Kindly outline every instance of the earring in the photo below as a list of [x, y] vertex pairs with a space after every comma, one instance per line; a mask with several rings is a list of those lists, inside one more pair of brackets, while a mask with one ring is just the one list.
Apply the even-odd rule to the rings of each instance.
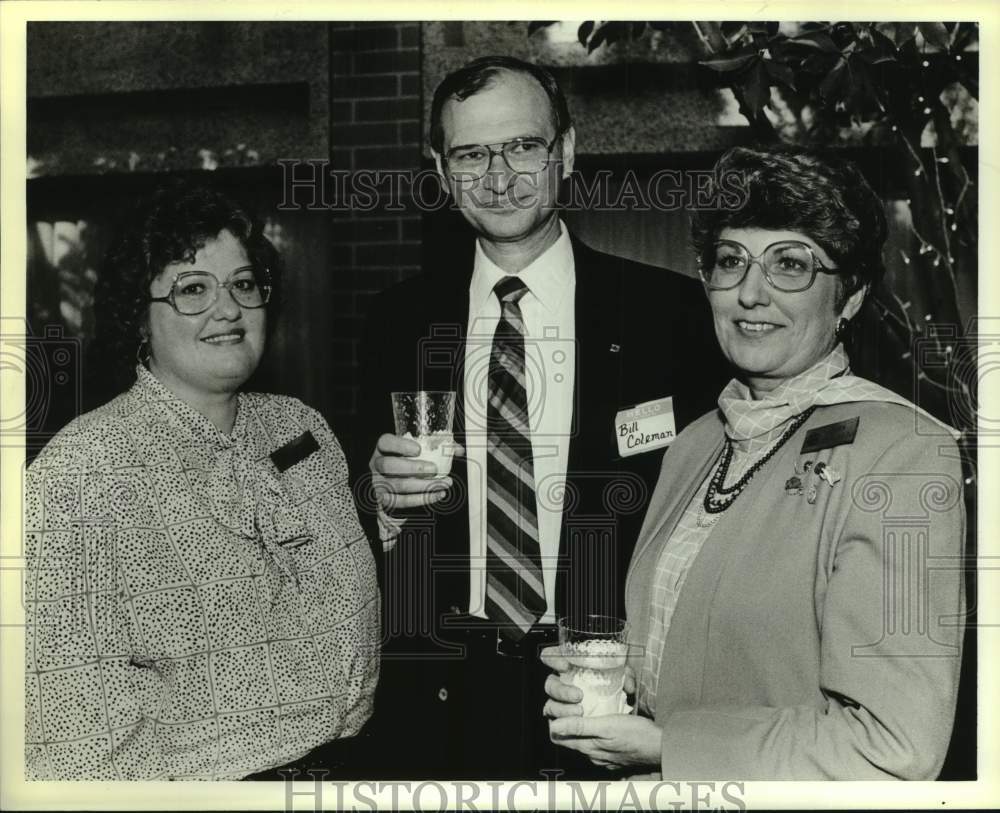
[[850, 323], [848, 319], [841, 317], [838, 321], [835, 331], [835, 337], [838, 341], [842, 339], [848, 328]]
[[151, 355], [151, 351], [148, 340], [144, 335], [136, 351], [136, 362], [146, 367]]

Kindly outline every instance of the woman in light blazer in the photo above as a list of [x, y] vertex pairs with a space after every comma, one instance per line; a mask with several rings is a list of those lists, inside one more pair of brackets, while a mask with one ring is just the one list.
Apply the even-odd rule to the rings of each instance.
[[698, 213], [692, 234], [721, 346], [737, 373], [719, 397], [719, 408], [688, 427], [669, 449], [627, 575], [631, 684], [636, 692], [637, 714], [583, 717], [580, 690], [561, 680], [569, 665], [553, 648], [542, 656], [557, 673], [546, 681], [551, 737], [608, 768], [671, 779], [934, 779], [943, 763], [954, 719], [963, 629], [962, 561], [965, 521], [958, 451], [951, 430], [894, 393], [852, 374], [841, 339], [883, 271], [881, 252], [887, 229], [881, 202], [854, 166], [788, 148], [761, 152], [737, 147], [718, 160], [716, 178], [741, 174], [746, 203], [738, 209]]

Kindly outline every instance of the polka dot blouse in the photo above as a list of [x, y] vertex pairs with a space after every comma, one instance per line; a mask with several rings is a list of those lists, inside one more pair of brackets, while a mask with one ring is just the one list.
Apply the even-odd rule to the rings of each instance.
[[[140, 367], [135, 386], [108, 404], [79, 418], [57, 435], [28, 470], [25, 496], [26, 716], [26, 768], [29, 779], [233, 779], [290, 762], [327, 740], [355, 734], [369, 717], [378, 673], [379, 607], [374, 559], [358, 521], [341, 446], [319, 414], [291, 397], [241, 393], [233, 432], [225, 436]], [[280, 458], [282, 472], [270, 456], [297, 439]]]

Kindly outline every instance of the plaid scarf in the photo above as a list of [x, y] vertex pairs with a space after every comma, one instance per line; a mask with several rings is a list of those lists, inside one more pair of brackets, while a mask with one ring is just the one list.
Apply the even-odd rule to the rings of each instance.
[[719, 396], [718, 404], [725, 420], [725, 432], [733, 442], [746, 442], [769, 434], [792, 418], [813, 406], [825, 406], [842, 403], [868, 401], [895, 403], [915, 410], [944, 428], [957, 439], [962, 434], [895, 393], [875, 383], [851, 374], [846, 352], [839, 343], [826, 357], [805, 371], [785, 381], [759, 399], [753, 399], [748, 386], [735, 379], [731, 380]]

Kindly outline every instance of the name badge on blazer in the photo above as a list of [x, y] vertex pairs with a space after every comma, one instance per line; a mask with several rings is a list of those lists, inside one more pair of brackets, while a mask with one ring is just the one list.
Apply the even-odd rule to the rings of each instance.
[[815, 428], [809, 431], [804, 438], [800, 453], [803, 454], [853, 443], [858, 429], [860, 416]]
[[618, 412], [615, 419], [615, 434], [620, 456], [626, 457], [666, 447], [676, 438], [676, 430], [672, 397], [665, 397], [640, 404]]
[[311, 432], [307, 431], [287, 443], [270, 454], [270, 458], [279, 472], [284, 472], [313, 453], [319, 450], [319, 446]]

